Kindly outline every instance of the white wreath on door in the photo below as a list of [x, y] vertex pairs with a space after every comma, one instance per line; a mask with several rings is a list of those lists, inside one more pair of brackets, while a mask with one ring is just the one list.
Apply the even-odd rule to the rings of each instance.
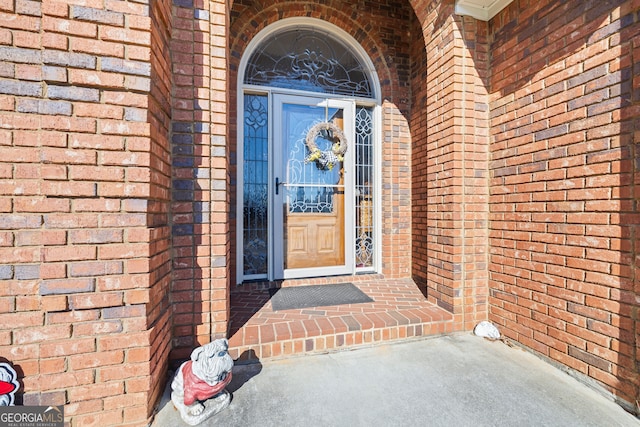
[[[311, 127], [306, 136], [305, 143], [309, 154], [305, 159], [305, 163], [315, 162], [318, 168], [324, 170], [332, 170], [334, 166], [340, 162], [344, 161], [344, 156], [347, 150], [348, 146], [345, 134], [339, 127], [332, 123], [328, 122], [321, 122]], [[315, 142], [317, 137], [323, 132], [327, 135], [326, 139], [332, 141], [332, 147], [328, 150], [320, 150]]]

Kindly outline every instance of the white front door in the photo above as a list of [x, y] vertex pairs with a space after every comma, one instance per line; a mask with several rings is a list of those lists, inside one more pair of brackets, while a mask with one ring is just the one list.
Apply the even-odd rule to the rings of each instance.
[[354, 137], [354, 104], [349, 101], [287, 95], [274, 95], [273, 154], [271, 161], [273, 179], [271, 187], [273, 214], [273, 279], [280, 279], [348, 274], [353, 273], [355, 268], [354, 253], [355, 226], [354, 221], [354, 163], [353, 148], [347, 150], [343, 160], [330, 165], [309, 158], [309, 146], [315, 146], [330, 156], [336, 139], [330, 130], [318, 133], [315, 138], [308, 140], [309, 131], [315, 124], [329, 122], [342, 130], [348, 145], [352, 145]]

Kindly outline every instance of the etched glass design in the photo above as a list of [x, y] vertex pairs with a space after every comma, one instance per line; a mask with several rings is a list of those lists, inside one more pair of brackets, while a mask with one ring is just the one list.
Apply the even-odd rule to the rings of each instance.
[[[323, 108], [290, 104], [285, 104], [283, 111], [284, 115], [285, 125], [288, 130], [287, 183], [287, 201], [289, 213], [330, 213], [334, 211], [333, 195], [342, 189], [335, 187], [340, 183], [341, 169], [340, 165], [330, 170], [322, 169], [314, 162], [304, 161], [308, 154], [305, 142], [305, 138], [310, 128], [327, 114], [331, 121], [338, 119], [342, 120], [343, 111], [332, 108], [327, 109]], [[332, 142], [329, 136], [321, 134], [314, 140], [320, 150], [331, 149]]]
[[247, 84], [285, 88], [332, 94], [368, 97], [373, 97], [372, 85], [363, 65], [352, 53], [352, 49], [331, 35], [312, 28], [301, 27], [287, 30], [272, 36], [258, 47], [249, 59], [244, 80]]
[[264, 95], [244, 95], [244, 109], [243, 196], [243, 231], [244, 275], [266, 275], [268, 263], [268, 106], [268, 98]]
[[373, 135], [373, 114], [371, 108], [363, 107], [356, 107], [356, 141], [355, 145], [356, 163], [356, 268], [368, 268], [373, 266], [374, 240], [374, 195], [372, 190], [374, 182]]

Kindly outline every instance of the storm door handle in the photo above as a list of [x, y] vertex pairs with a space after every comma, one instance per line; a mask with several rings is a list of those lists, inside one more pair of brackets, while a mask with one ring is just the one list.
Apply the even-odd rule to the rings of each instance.
[[286, 184], [286, 182], [281, 182], [277, 176], [275, 179], [275, 192], [277, 196], [279, 193], [279, 186], [282, 185]]

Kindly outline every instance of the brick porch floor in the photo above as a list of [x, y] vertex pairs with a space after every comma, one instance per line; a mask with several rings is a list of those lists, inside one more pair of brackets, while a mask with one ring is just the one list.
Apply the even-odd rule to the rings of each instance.
[[351, 282], [373, 299], [373, 303], [317, 307], [292, 310], [273, 311], [267, 287], [248, 284], [237, 287], [231, 294], [231, 328], [229, 336], [230, 355], [241, 363], [305, 353], [320, 353], [368, 345], [379, 342], [405, 339], [453, 332], [453, 314], [427, 301], [413, 281], [409, 279], [397, 280], [388, 280], [375, 276], [355, 276], [341, 279], [319, 279], [300, 281], [287, 281], [281, 286], [345, 282]]

